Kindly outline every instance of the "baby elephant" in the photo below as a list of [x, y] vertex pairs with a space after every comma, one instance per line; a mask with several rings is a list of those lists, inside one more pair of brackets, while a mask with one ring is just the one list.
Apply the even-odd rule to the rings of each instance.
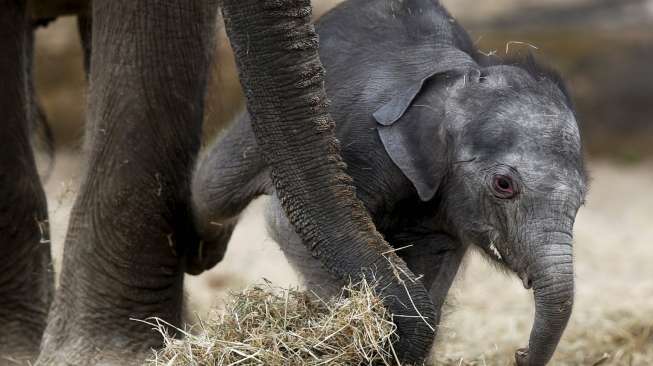
[[[519, 365], [544, 365], [550, 360], [571, 315], [574, 292], [572, 231], [577, 211], [584, 201], [586, 182], [579, 131], [570, 99], [558, 76], [536, 64], [531, 57], [511, 61], [482, 56], [456, 21], [434, 0], [349, 0], [324, 16], [317, 26], [321, 42], [320, 55], [327, 72], [326, 83], [341, 151], [360, 198], [380, 232], [415, 273], [423, 275], [422, 280], [437, 308], [441, 307], [466, 250], [473, 245], [522, 279], [525, 288], [534, 290], [535, 316], [528, 347], [515, 353]], [[195, 273], [211, 267], [221, 259], [239, 214], [252, 199], [264, 193], [273, 196], [266, 215], [270, 232], [309, 286], [324, 296], [334, 293], [340, 286], [303, 244], [281, 209], [250, 126], [249, 115], [243, 114], [199, 163], [193, 185], [195, 218], [205, 243], [190, 264]]]

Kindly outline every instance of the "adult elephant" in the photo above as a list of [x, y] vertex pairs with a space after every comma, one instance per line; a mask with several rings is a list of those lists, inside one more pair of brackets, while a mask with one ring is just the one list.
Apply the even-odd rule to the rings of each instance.
[[[85, 5], [73, 0], [27, 4], [25, 0], [0, 0], [0, 111], [4, 125], [0, 135], [0, 314], [0, 352], [8, 359], [39, 354], [38, 365], [136, 363], [161, 342], [147, 326], [133, 320], [157, 316], [177, 325], [181, 322], [183, 273], [203, 270], [199, 242], [190, 219], [189, 190], [190, 169], [198, 152], [217, 1], [95, 0]], [[375, 269], [390, 310], [409, 315], [396, 320], [401, 337], [396, 347], [402, 360], [410, 363], [423, 359], [433, 340], [431, 325], [435, 311], [422, 285], [395, 254], [381, 254], [390, 250], [355, 195], [351, 181], [344, 171], [323, 85], [323, 70], [317, 54], [318, 39], [310, 22], [311, 7], [308, 0], [224, 0], [222, 8], [236, 57], [258, 145], [262, 148], [283, 208], [305, 243], [338, 278], [357, 277], [363, 268]], [[89, 78], [86, 145], [88, 159], [80, 191], [72, 211], [59, 286], [47, 316], [53, 285], [47, 234], [46, 204], [28, 141], [28, 124], [33, 117], [31, 104], [31, 10], [45, 16], [60, 15], [60, 3], [86, 13], [81, 26]], [[41, 347], [37, 342], [44, 331]]]

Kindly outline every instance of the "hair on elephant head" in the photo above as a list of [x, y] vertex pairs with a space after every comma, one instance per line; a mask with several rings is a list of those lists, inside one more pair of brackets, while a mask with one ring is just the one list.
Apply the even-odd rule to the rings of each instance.
[[[316, 24], [320, 39], [320, 57], [327, 71], [325, 81], [343, 157], [359, 197], [380, 232], [414, 273], [420, 275], [437, 310], [441, 307], [467, 247], [478, 247], [497, 263], [520, 277], [526, 287], [534, 290], [536, 313], [527, 351], [517, 352], [518, 364], [543, 365], [550, 360], [570, 317], [574, 294], [572, 230], [576, 214], [584, 199], [586, 182], [580, 137], [573, 106], [559, 77], [529, 58], [511, 60], [483, 57], [474, 47], [468, 35], [438, 2], [427, 0], [386, 1], [370, 0], [347, 0], [326, 15]], [[220, 222], [230, 229], [239, 212], [255, 195], [277, 193], [270, 182], [264, 161], [249, 126], [247, 114], [222, 136], [195, 172], [193, 196], [199, 225], [204, 237], [229, 238], [207, 222]], [[268, 211], [268, 225], [291, 263], [312, 287], [333, 288], [333, 270], [313, 257], [290, 224], [276, 199]], [[358, 256], [346, 259], [357, 267]], [[227, 240], [220, 240], [219, 248], [224, 248]], [[433, 323], [440, 321], [437, 311]], [[346, 252], [347, 248], [330, 248]]]

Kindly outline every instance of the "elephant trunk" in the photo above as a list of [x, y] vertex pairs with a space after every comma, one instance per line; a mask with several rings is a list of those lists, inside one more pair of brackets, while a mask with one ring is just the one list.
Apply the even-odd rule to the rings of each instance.
[[410, 364], [419, 363], [424, 359], [434, 339], [437, 313], [424, 287], [399, 258], [376, 230], [365, 208], [356, 196], [352, 180], [346, 173], [334, 132], [334, 123], [328, 113], [328, 102], [324, 88], [324, 71], [318, 56], [318, 38], [310, 21], [311, 9], [309, 0], [225, 0], [222, 7], [227, 32], [235, 52], [241, 82], [245, 91], [255, 137], [271, 173], [273, 183], [284, 211], [303, 241], [328, 270], [344, 282], [358, 277], [365, 271], [372, 271], [379, 282], [382, 297], [395, 318], [399, 338], [394, 348], [402, 361]]
[[572, 311], [574, 291], [573, 255], [571, 236], [564, 232], [548, 233], [547, 241], [539, 248], [543, 250], [536, 254], [537, 259], [531, 264], [535, 305], [535, 314], [533, 327], [531, 331], [528, 350], [521, 350], [517, 352], [516, 357], [518, 365], [527, 365], [531, 366], [544, 365], [551, 359], [568, 322]]

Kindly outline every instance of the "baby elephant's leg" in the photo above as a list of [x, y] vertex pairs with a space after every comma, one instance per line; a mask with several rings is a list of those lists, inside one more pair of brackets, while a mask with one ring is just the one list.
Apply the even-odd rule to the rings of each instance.
[[436, 309], [440, 310], [446, 299], [447, 295], [459, 268], [467, 248], [450, 236], [442, 233], [433, 233], [428, 235], [421, 234], [417, 235], [411, 234], [399, 235], [390, 242], [397, 248], [405, 248], [396, 252], [407, 264], [410, 269], [417, 275], [421, 277], [422, 282], [427, 289]]
[[339, 294], [343, 284], [326, 270], [318, 259], [312, 256], [310, 252], [296, 232], [288, 220], [284, 212], [276, 195], [273, 195], [265, 212], [268, 229], [269, 234], [279, 245], [290, 264], [300, 275], [306, 288], [322, 299], [327, 299]]
[[199, 246], [187, 254], [186, 265], [186, 273], [197, 274], [214, 266], [222, 259], [240, 214], [252, 200], [269, 189], [269, 174], [256, 143], [247, 114], [243, 115], [213, 144], [200, 160], [193, 176], [192, 188], [193, 215], [196, 228], [202, 239]]

